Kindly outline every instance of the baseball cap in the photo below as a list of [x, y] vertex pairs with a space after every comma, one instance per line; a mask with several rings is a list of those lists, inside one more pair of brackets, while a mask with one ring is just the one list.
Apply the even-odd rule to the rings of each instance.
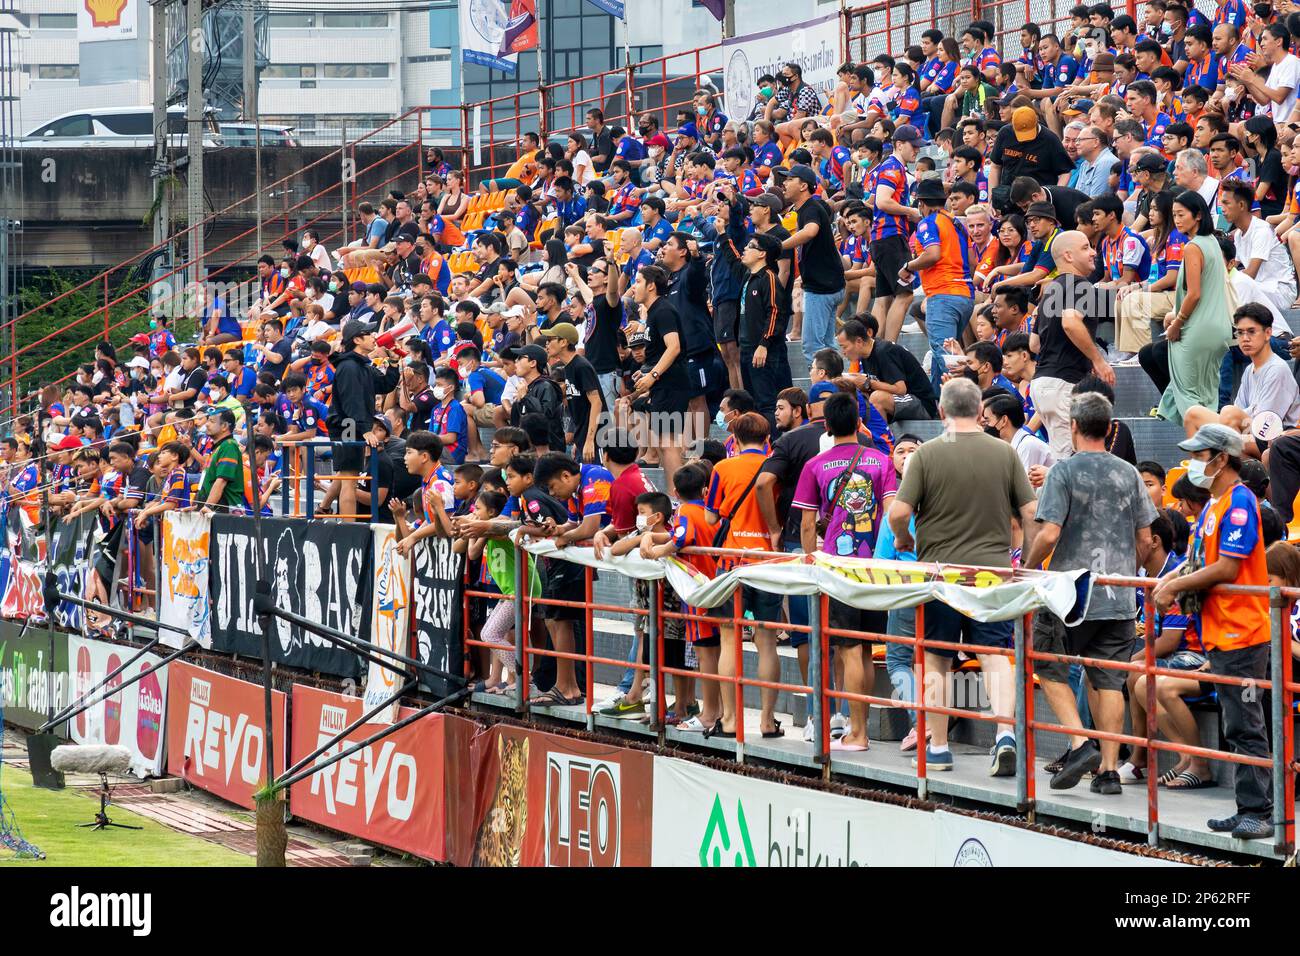
[[530, 344], [517, 349], [516, 358], [527, 358], [532, 360], [540, 367], [545, 367], [547, 363], [547, 355], [545, 351], [541, 346]]
[[147, 370], [150, 368], [150, 362], [141, 356], [136, 356], [126, 363], [126, 367], [131, 368], [141, 368]]
[[350, 286], [351, 290], [360, 294], [365, 294], [368, 290], [369, 284], [362, 281], [355, 281]]
[[678, 128], [677, 135], [682, 136], [687, 136], [698, 140], [700, 138], [698, 129], [694, 123], [687, 123]]
[[[517, 304], [508, 308], [501, 308], [500, 313], [506, 317], [524, 317], [527, 313], [526, 307]], [[489, 307], [489, 312], [493, 311], [492, 307]]]
[[389, 242], [379, 249], [383, 253], [391, 253], [396, 251], [396, 240]]
[[148, 345], [150, 340], [148, 333], [139, 333], [130, 337], [129, 342], [138, 344]]
[[559, 322], [540, 332], [542, 338], [557, 338], [562, 339], [570, 345], [576, 345], [580, 339], [579, 330], [571, 323]]
[[903, 124], [896, 129], [893, 135], [892, 139], [895, 143], [899, 142], [916, 143], [922, 142], [923, 138], [918, 129], [910, 124]]
[[82, 442], [76, 437], [69, 435], [64, 435], [54, 448], [58, 451], [78, 450], [83, 447]]
[[1168, 165], [1166, 161], [1157, 153], [1152, 152], [1150, 153], [1145, 153], [1138, 158], [1134, 165], [1134, 171], [1142, 171], [1150, 173], [1154, 173], [1167, 171]]
[[791, 177], [799, 179], [808, 185], [811, 189], [815, 189], [817, 185], [816, 175], [809, 166], [802, 164], [795, 164], [787, 169], [777, 167], [774, 172], [778, 177]]
[[770, 192], [765, 192], [757, 196], [750, 198], [750, 205], [756, 205], [763, 206], [776, 213], [780, 213], [784, 211], [785, 205], [783, 200], [775, 194]]
[[392, 427], [391, 422], [383, 415], [376, 414], [373, 418], [373, 423], [382, 427], [385, 431], [391, 435]]
[[346, 323], [343, 329], [342, 338], [344, 342], [349, 342], [354, 341], [358, 338], [376, 332], [376, 324], [364, 322], [357, 320], [353, 320]]
[[657, 146], [667, 150], [672, 150], [672, 145], [665, 134], [659, 133], [646, 141], [646, 147]]
[[499, 351], [498, 356], [501, 360], [513, 362], [519, 355], [519, 348], [514, 346], [509, 346]]
[[824, 400], [829, 395], [839, 393], [840, 389], [833, 383], [828, 381], [824, 381], [813, 384], [808, 394], [808, 399], [810, 403]]
[[1038, 134], [1039, 121], [1037, 112], [1031, 107], [1024, 106], [1015, 109], [1012, 113], [1011, 124], [1018, 142], [1028, 142], [1033, 140]]
[[629, 348], [643, 347], [648, 346], [651, 340], [649, 334], [644, 332], [637, 332], [630, 336], [627, 341]]
[[1203, 424], [1192, 437], [1179, 443], [1178, 446], [1182, 451], [1193, 452], [1206, 450], [1226, 453], [1232, 457], [1242, 457], [1244, 443], [1242, 435], [1230, 427], [1219, 423]]
[[1094, 105], [1093, 101], [1089, 99], [1079, 99], [1071, 103], [1069, 107], [1063, 110], [1063, 115], [1072, 116], [1085, 115], [1090, 112]]

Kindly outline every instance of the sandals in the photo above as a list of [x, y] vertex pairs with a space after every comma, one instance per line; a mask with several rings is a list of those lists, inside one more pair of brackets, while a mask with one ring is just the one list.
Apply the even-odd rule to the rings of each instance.
[[706, 739], [713, 737], [718, 737], [724, 739], [735, 739], [736, 736], [734, 732], [727, 732], [723, 730], [721, 719], [719, 718], [711, 728], [704, 730], [704, 735]]
[[1166, 786], [1179, 776], [1179, 771], [1174, 769], [1170, 769], [1157, 776], [1157, 785], [1162, 787]]
[[679, 732], [702, 733], [709, 734], [712, 730], [702, 722], [698, 715], [694, 715], [674, 725]]
[[555, 686], [529, 701], [529, 705], [543, 707], [568, 706], [575, 706], [584, 703], [585, 699], [581, 694], [573, 698], [566, 698]]
[[761, 732], [761, 738], [768, 739], [779, 738], [784, 736], [784, 731], [779, 720], [774, 720], [774, 725], [775, 729], [773, 731]]
[[1217, 787], [1217, 785], [1213, 779], [1206, 780], [1189, 771], [1182, 771], [1177, 773], [1171, 781], [1165, 785], [1167, 790], [1193, 790]]
[[843, 738], [831, 741], [829, 749], [833, 751], [862, 752], [869, 750], [869, 745], [860, 745], [844, 742]]

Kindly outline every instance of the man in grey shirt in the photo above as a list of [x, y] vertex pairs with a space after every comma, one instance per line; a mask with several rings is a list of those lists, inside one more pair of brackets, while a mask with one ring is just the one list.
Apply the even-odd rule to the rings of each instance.
[[[1150, 526], [1158, 515], [1135, 467], [1107, 452], [1105, 439], [1111, 425], [1112, 403], [1094, 392], [1075, 396], [1070, 407], [1071, 436], [1076, 454], [1051, 468], [1038, 497], [1036, 517], [1039, 526], [1025, 559], [1026, 568], [1038, 568], [1050, 553], [1052, 570], [1088, 569], [1093, 575], [1136, 576], [1151, 548]], [[1135, 641], [1136, 598], [1133, 589], [1094, 584], [1084, 621], [1070, 628], [1047, 610], [1035, 614], [1033, 648], [1052, 654], [1077, 655], [1104, 661], [1130, 661]], [[1052, 789], [1072, 789], [1087, 771], [1098, 771], [1090, 789], [1097, 794], [1117, 795], [1122, 791], [1117, 770], [1119, 743], [1102, 740], [1099, 751], [1092, 739], [1078, 734], [1071, 736], [1070, 749], [1050, 783]], [[1091, 710], [1098, 730], [1118, 734], [1123, 730], [1125, 671], [1085, 665], [1085, 674], [1095, 694], [1090, 695]], [[1045, 693], [1061, 725], [1083, 729], [1074, 694], [1068, 683], [1068, 663], [1040, 662], [1037, 669]]]

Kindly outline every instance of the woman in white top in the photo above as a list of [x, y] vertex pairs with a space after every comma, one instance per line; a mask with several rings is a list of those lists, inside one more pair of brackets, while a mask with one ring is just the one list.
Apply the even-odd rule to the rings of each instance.
[[569, 135], [567, 143], [566, 156], [574, 165], [574, 180], [580, 186], [584, 187], [596, 177], [591, 158], [586, 148], [587, 144], [585, 138], [582, 134], [575, 132]]
[[320, 243], [318, 232], [310, 229], [303, 232], [301, 243], [302, 254], [309, 256], [317, 267], [324, 273], [333, 272], [333, 265], [328, 250]]

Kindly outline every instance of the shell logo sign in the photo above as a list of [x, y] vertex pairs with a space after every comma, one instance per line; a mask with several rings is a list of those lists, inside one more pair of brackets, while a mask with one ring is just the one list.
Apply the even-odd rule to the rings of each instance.
[[121, 25], [124, 12], [128, 4], [128, 0], [84, 0], [85, 9], [90, 14], [93, 27], [108, 27]]

